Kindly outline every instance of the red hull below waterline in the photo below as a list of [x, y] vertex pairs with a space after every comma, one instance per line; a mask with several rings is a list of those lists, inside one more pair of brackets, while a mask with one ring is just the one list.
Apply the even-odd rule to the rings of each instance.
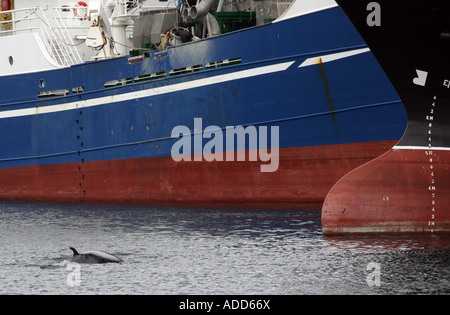
[[450, 193], [450, 164], [443, 161], [450, 161], [450, 151], [444, 150], [396, 148], [374, 160], [356, 169], [345, 176], [333, 187], [325, 200], [322, 212], [322, 227], [325, 235], [386, 233], [412, 233], [419, 234], [450, 233], [450, 201], [448, 197]]
[[274, 172], [261, 173], [261, 165], [266, 162], [205, 162], [176, 162], [170, 157], [98, 161], [91, 162], [21, 167], [0, 169], [0, 199], [54, 200], [64, 200], [145, 202], [160, 201], [258, 203], [322, 203], [329, 190], [337, 180], [350, 171], [385, 152], [393, 145], [392, 141], [280, 149], [279, 169]]

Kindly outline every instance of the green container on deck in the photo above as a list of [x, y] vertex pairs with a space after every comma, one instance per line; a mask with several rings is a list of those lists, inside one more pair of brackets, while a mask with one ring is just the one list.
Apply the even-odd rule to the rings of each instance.
[[253, 12], [216, 12], [212, 13], [218, 22], [222, 33], [223, 34], [237, 30], [249, 27], [256, 26], [256, 12], [252, 11]]

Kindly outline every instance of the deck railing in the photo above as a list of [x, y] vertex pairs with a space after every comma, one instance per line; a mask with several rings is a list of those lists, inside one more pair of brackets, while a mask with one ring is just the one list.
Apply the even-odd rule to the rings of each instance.
[[41, 7], [32, 7], [0, 12], [0, 36], [13, 36], [21, 33], [28, 32], [38, 33], [41, 37], [50, 56], [61, 66], [68, 66], [81, 63], [82, 59], [66, 27], [63, 19], [60, 14], [60, 8], [54, 8], [57, 13], [53, 16], [52, 23], [50, 23], [44, 11]]

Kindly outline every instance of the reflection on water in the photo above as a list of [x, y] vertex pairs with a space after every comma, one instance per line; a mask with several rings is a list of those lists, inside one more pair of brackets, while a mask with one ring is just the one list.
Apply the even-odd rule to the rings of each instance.
[[[215, 209], [174, 206], [57, 204], [2, 202], [0, 206], [0, 265], [0, 293], [25, 294], [413, 294], [450, 294], [450, 236], [401, 237], [323, 237], [320, 224], [320, 212], [300, 209], [273, 209], [269, 211], [223, 208]], [[80, 269], [81, 285], [72, 287], [66, 283], [71, 271], [67, 266], [71, 256], [70, 245], [81, 251], [103, 250], [123, 258], [124, 264], [84, 265]], [[370, 281], [379, 278], [379, 283]]]
[[449, 236], [443, 235], [436, 235], [418, 236], [410, 235], [394, 236], [390, 236], [356, 236], [334, 237], [325, 237], [324, 239], [330, 246], [334, 246], [343, 250], [355, 250], [388, 251], [450, 251], [450, 243]]

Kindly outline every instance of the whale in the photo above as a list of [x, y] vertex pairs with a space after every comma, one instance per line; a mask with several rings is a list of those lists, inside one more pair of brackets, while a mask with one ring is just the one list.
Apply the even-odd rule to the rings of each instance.
[[69, 247], [73, 252], [73, 256], [71, 262], [73, 262], [83, 264], [94, 264], [115, 263], [119, 263], [124, 262], [119, 258], [111, 254], [105, 252], [99, 251], [90, 251], [80, 254], [75, 248], [71, 247]]

